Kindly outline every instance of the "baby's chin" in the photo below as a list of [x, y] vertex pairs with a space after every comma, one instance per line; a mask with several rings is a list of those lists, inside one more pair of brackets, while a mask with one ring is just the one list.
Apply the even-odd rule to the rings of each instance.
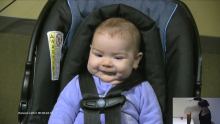
[[116, 85], [122, 82], [124, 80], [122, 80], [116, 75], [107, 75], [99, 74], [101, 75], [97, 74], [96, 76], [100, 78], [104, 83], [109, 83], [113, 85]]
[[111, 81], [107, 81], [100, 79], [104, 82], [102, 83], [108, 83], [114, 85], [120, 84], [122, 81], [116, 80]]

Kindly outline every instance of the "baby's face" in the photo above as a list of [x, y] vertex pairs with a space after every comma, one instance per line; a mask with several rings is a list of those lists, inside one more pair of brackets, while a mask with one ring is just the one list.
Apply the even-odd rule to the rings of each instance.
[[120, 83], [124, 80], [129, 77], [131, 73], [133, 68], [137, 68], [140, 60], [142, 56], [142, 53], [135, 53], [135, 50], [134, 45], [132, 45], [130, 41], [124, 41], [120, 38], [117, 36], [112, 37], [107, 33], [102, 34], [96, 33], [93, 38], [93, 43], [92, 43], [87, 67], [89, 72], [94, 75], [100, 78], [103, 82], [108, 83], [115, 85]]

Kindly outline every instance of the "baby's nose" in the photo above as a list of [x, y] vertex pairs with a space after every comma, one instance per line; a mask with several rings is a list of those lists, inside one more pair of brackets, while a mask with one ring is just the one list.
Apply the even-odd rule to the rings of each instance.
[[107, 67], [108, 68], [112, 67], [112, 63], [111, 60], [106, 58], [106, 59], [103, 60], [102, 65], [103, 67]]

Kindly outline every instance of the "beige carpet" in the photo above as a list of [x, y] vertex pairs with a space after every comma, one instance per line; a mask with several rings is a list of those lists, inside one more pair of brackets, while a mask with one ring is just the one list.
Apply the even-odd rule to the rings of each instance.
[[25, 68], [25, 63], [27, 59], [27, 55], [29, 48], [30, 36], [19, 35], [7, 34], [0, 34], [0, 86], [0, 123], [3, 124], [14, 124], [19, 121], [18, 120], [18, 108], [19, 104], [22, 85], [24, 72]]
[[201, 96], [204, 97], [220, 97], [220, 55], [218, 54], [203, 53], [202, 55], [203, 59], [202, 64], [202, 91]]

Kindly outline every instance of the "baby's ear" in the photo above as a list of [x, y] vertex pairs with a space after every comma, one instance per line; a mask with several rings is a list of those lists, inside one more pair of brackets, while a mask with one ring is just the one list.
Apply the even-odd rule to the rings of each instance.
[[138, 65], [141, 59], [142, 59], [143, 53], [141, 52], [139, 52], [136, 56], [134, 61], [133, 68], [136, 69], [138, 68]]
[[92, 46], [93, 45], [90, 45], [90, 49]]

